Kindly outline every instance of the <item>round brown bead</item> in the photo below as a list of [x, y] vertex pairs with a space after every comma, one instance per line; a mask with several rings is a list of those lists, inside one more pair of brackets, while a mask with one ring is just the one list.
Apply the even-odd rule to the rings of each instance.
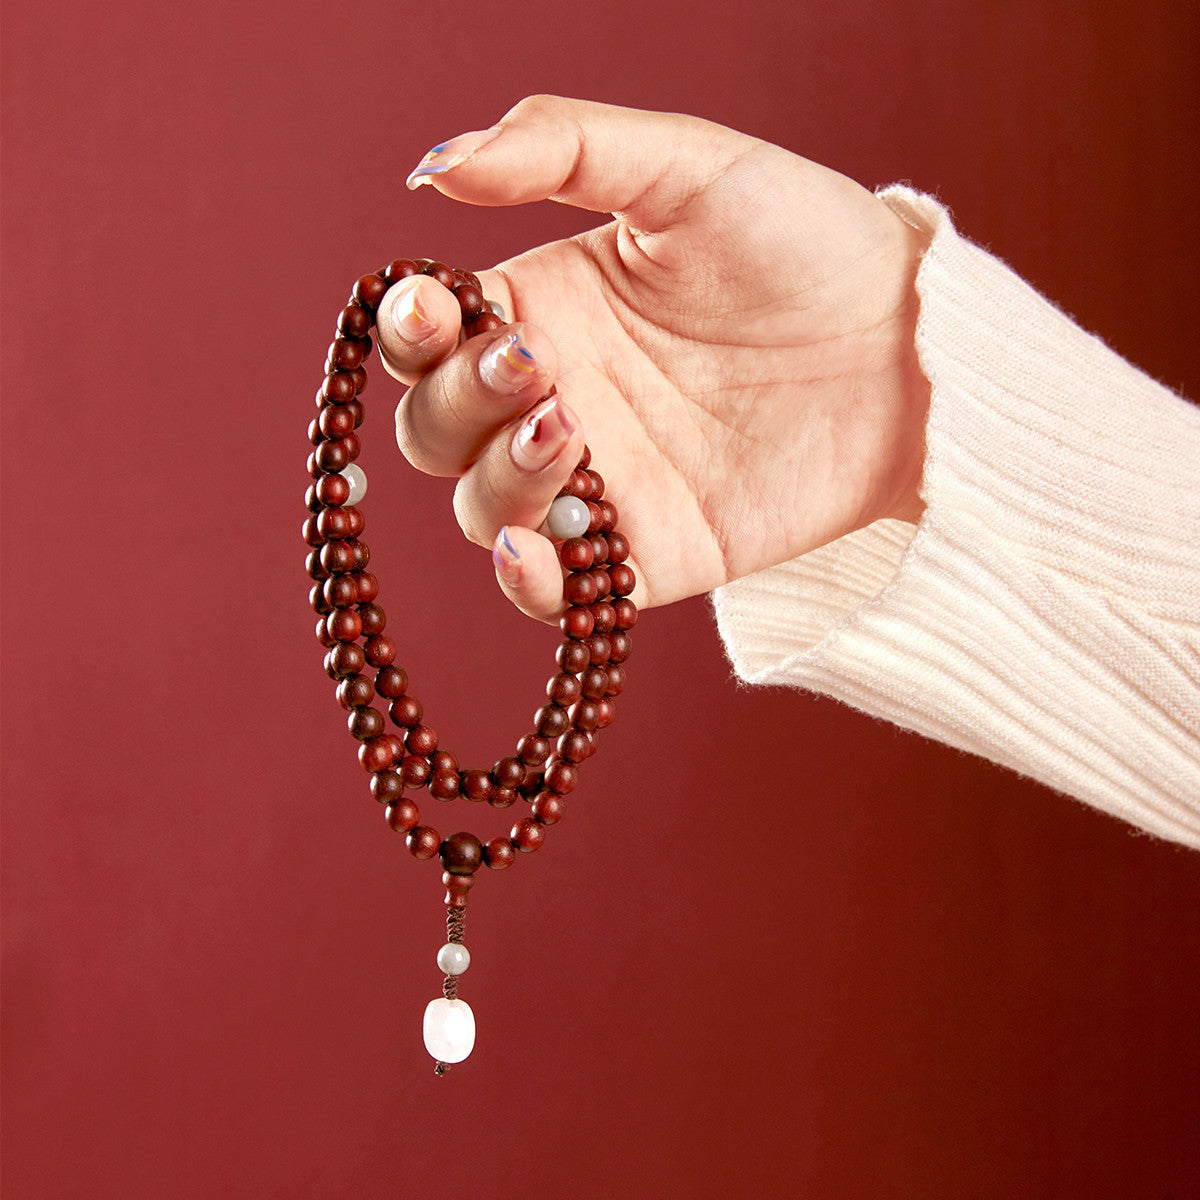
[[384, 633], [371, 638], [365, 643], [363, 648], [366, 660], [374, 666], [381, 667], [390, 665], [394, 660], [396, 652], [395, 645], [392, 639]]
[[630, 551], [628, 541], [623, 534], [615, 530], [607, 534], [608, 550], [608, 561], [613, 564], [622, 563], [628, 558]]
[[427, 757], [437, 750], [438, 740], [436, 732], [428, 726], [422, 724], [409, 729], [405, 737], [405, 745], [409, 754], [416, 755], [420, 757]]
[[585, 643], [573, 639], [560, 644], [556, 652], [556, 660], [563, 671], [568, 673], [577, 674], [584, 670], [590, 662], [590, 654]]
[[363, 635], [367, 637], [373, 637], [383, 632], [386, 625], [386, 615], [382, 607], [373, 603], [360, 605], [358, 612], [361, 622]]
[[610, 649], [609, 660], [614, 663], [623, 663], [629, 656], [632, 649], [632, 643], [628, 633], [621, 629], [617, 629], [610, 637]]
[[414, 829], [419, 819], [419, 813], [417, 805], [410, 800], [402, 800], [387, 804], [385, 811], [385, 817], [390, 827], [397, 832], [406, 833]]
[[391, 743], [385, 737], [379, 736], [361, 744], [358, 752], [360, 764], [370, 773], [374, 774], [385, 771], [395, 763], [397, 756]]
[[377, 737], [384, 732], [385, 727], [383, 715], [373, 707], [365, 706], [354, 710], [348, 718], [348, 727], [351, 734], [356, 740], [365, 741]]
[[557, 752], [561, 759], [570, 763], [579, 763], [583, 761], [589, 756], [591, 745], [588, 735], [581, 731], [572, 729], [562, 735], [559, 739], [557, 745]]
[[[376, 688], [380, 695], [392, 699], [403, 697], [407, 691], [408, 683], [407, 673], [401, 667], [389, 666], [379, 670], [376, 677]], [[421, 719], [419, 713], [415, 720]]]
[[486, 802], [492, 794], [493, 786], [490, 776], [487, 772], [480, 769], [470, 769], [461, 772], [460, 783], [462, 794], [469, 800], [477, 802]]
[[[419, 700], [414, 697], [402, 694], [393, 700], [389, 708], [389, 716], [393, 723], [400, 727], [409, 728], [419, 724], [423, 714], [423, 708]], [[379, 682], [383, 675], [382, 671], [376, 680], [376, 688], [386, 695]]]
[[486, 865], [493, 870], [503, 869], [511, 865], [515, 860], [516, 852], [510, 841], [504, 838], [496, 838], [489, 841], [485, 848], [484, 860]]
[[362, 623], [356, 611], [349, 609], [339, 609], [330, 613], [326, 619], [328, 629], [330, 636], [339, 642], [352, 642], [360, 636]]
[[565, 540], [559, 550], [560, 561], [565, 569], [573, 571], [586, 570], [592, 566], [594, 559], [594, 550], [589, 540], [580, 537]]
[[419, 757], [405, 757], [400, 766], [400, 772], [403, 782], [406, 787], [414, 790], [424, 786], [430, 777], [431, 769], [427, 761]]
[[336, 678], [340, 679], [360, 673], [365, 665], [365, 658], [361, 647], [352, 642], [340, 642], [329, 653], [329, 671]]
[[549, 704], [539, 709], [535, 715], [535, 728], [538, 734], [548, 738], [555, 738], [565, 731], [569, 724], [566, 709], [556, 704]]
[[373, 325], [372, 316], [358, 304], [349, 304], [339, 314], [337, 321], [337, 329], [342, 336], [352, 338], [362, 338], [368, 335]]
[[361, 276], [353, 286], [352, 296], [354, 300], [365, 308], [373, 312], [380, 302], [387, 290], [388, 284], [380, 275], [375, 273]]
[[348, 608], [358, 603], [358, 589], [353, 576], [347, 575], [332, 576], [323, 583], [323, 597], [332, 608]]
[[561, 796], [549, 793], [544, 793], [535, 800], [532, 807], [533, 818], [540, 824], [546, 826], [558, 823], [564, 814], [564, 802]]
[[372, 572], [359, 570], [355, 572], [352, 577], [357, 587], [359, 603], [369, 603], [374, 601], [378, 594], [379, 590], [378, 580]]
[[560, 629], [567, 638], [580, 639], [588, 637], [593, 630], [594, 620], [591, 613], [586, 607], [567, 607], [560, 619]]
[[418, 825], [410, 829], [406, 837], [406, 844], [411, 854], [419, 860], [426, 860], [432, 858], [437, 853], [442, 840], [436, 830], [430, 827]]
[[403, 783], [399, 775], [395, 771], [389, 770], [373, 774], [371, 784], [372, 794], [378, 802], [385, 804], [392, 804], [402, 800], [404, 791]]
[[483, 845], [477, 837], [467, 832], [459, 832], [449, 836], [440, 844], [439, 857], [445, 871], [453, 875], [469, 875], [474, 873], [483, 863]]
[[507, 756], [498, 760], [494, 765], [491, 772], [492, 781], [498, 787], [516, 788], [524, 781], [526, 774], [526, 767], [517, 756]]
[[428, 790], [433, 797], [442, 801], [449, 801], [455, 799], [460, 793], [460, 781], [458, 771], [451, 769], [435, 769], [428, 783]]
[[446, 770], [458, 772], [459, 766], [457, 758], [452, 754], [442, 749], [438, 749], [429, 756], [430, 767], [435, 771]]
[[545, 829], [538, 821], [531, 817], [520, 820], [511, 828], [510, 839], [514, 846], [522, 853], [530, 853], [538, 849], [543, 843], [545, 836]]
[[562, 706], [568, 706], [579, 699], [581, 692], [581, 682], [574, 674], [562, 673], [550, 679], [546, 689], [549, 700], [555, 704]]
[[553, 750], [553, 744], [547, 737], [536, 734], [525, 735], [518, 743], [517, 750], [518, 756], [522, 762], [532, 767], [538, 767], [547, 760]]
[[517, 791], [511, 787], [494, 787], [488, 799], [489, 806], [500, 809], [511, 807], [517, 800]]
[[551, 763], [547, 768], [545, 774], [545, 784], [548, 789], [558, 795], [565, 795], [570, 793], [576, 785], [578, 777], [578, 768], [573, 764], [559, 760]]
[[578, 572], [568, 576], [564, 585], [564, 598], [568, 604], [580, 606], [592, 605], [597, 597], [597, 589], [595, 581], [589, 573]]

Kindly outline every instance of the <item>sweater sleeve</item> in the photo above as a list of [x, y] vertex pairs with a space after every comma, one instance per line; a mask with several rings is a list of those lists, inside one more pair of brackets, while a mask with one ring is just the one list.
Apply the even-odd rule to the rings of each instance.
[[748, 682], [806, 688], [1016, 770], [1156, 834], [1200, 849], [1200, 410], [1145, 376], [1076, 325], [996, 259], [957, 235], [946, 212], [929, 197], [892, 187], [880, 199], [932, 237], [917, 278], [920, 307], [916, 348], [931, 386], [921, 524], [882, 521], [787, 563], [724, 586], [713, 597], [720, 632], [737, 674]]

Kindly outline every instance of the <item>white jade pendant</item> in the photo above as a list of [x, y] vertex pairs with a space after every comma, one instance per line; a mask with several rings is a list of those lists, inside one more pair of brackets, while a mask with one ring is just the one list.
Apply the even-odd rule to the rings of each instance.
[[435, 1060], [449, 1064], [461, 1062], [472, 1052], [475, 1039], [475, 1020], [469, 1004], [463, 1000], [440, 997], [429, 1002], [424, 1013], [423, 1032], [426, 1049]]

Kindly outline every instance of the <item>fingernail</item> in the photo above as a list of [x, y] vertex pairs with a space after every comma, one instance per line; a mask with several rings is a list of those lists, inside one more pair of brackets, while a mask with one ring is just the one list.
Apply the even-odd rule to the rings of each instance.
[[495, 138], [502, 131], [496, 126], [485, 130], [473, 131], [459, 135], [430, 149], [407, 178], [406, 185], [412, 191], [422, 184], [431, 182], [431, 177], [445, 172], [463, 163], [482, 147]]
[[492, 550], [492, 555], [496, 571], [505, 582], [510, 584], [517, 584], [520, 573], [520, 556], [509, 536], [507, 526], [503, 526], [497, 537]]
[[542, 403], [530, 414], [518, 429], [511, 442], [511, 456], [517, 465], [526, 471], [536, 471], [548, 464], [562, 448], [574, 431], [575, 426], [557, 396], [552, 396]]
[[423, 341], [437, 326], [420, 307], [418, 292], [421, 286], [418, 278], [411, 278], [402, 282], [397, 289], [397, 296], [392, 308], [392, 314], [395, 327], [402, 337], [409, 341], [418, 342]]
[[518, 332], [512, 332], [503, 337], [483, 354], [479, 361], [478, 372], [485, 385], [496, 391], [507, 394], [515, 394], [534, 376], [538, 366], [537, 360]]

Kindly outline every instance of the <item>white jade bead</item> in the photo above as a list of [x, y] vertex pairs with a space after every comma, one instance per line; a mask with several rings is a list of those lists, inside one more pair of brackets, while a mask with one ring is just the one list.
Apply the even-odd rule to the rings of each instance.
[[440, 997], [429, 1002], [424, 1013], [423, 1032], [425, 1045], [428, 1052], [435, 1060], [449, 1064], [461, 1062], [472, 1052], [475, 1039], [475, 1020], [470, 1006], [463, 1000]]
[[587, 530], [590, 518], [586, 503], [577, 497], [571, 496], [560, 496], [553, 501], [547, 515], [546, 522], [550, 532], [555, 538], [566, 539], [582, 536]]
[[490, 301], [488, 306], [493, 313], [502, 321], [506, 321], [506, 313], [502, 305], [498, 302], [494, 301]]
[[468, 968], [470, 964], [470, 954], [466, 947], [460, 943], [445, 943], [437, 953], [437, 965], [445, 975], [456, 976], [463, 974]]
[[350, 493], [345, 503], [349, 505], [357, 505], [365, 497], [367, 490], [367, 477], [362, 468], [355, 463], [351, 463], [340, 472], [350, 485]]

